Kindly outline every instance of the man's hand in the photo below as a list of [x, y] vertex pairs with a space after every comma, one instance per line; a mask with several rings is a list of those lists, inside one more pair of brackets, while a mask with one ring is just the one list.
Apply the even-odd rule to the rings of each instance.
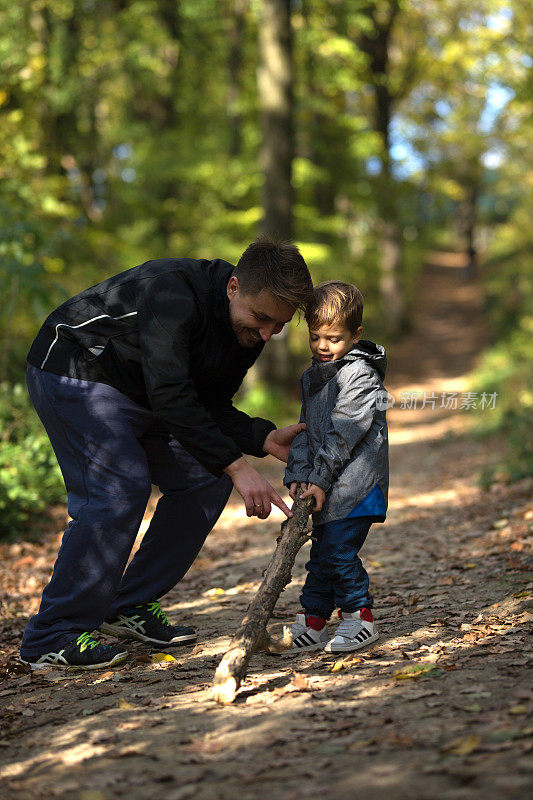
[[306, 429], [306, 423], [299, 423], [276, 430], [270, 432], [266, 438], [263, 447], [264, 451], [274, 456], [280, 460], [286, 463], [288, 459], [289, 450], [293, 440], [297, 434]]
[[301, 494], [299, 499], [303, 499], [311, 495], [313, 495], [315, 499], [315, 505], [313, 508], [313, 513], [317, 512], [321, 510], [324, 504], [326, 498], [326, 494], [323, 489], [318, 486], [314, 484], [310, 484], [307, 490]]
[[223, 470], [231, 477], [235, 488], [243, 498], [245, 503], [247, 516], [256, 516], [261, 519], [265, 519], [271, 514], [271, 504], [277, 505], [288, 518], [293, 516], [291, 511], [274, 489], [244, 458], [240, 457]]
[[297, 496], [297, 492], [300, 487], [303, 492], [308, 488], [308, 482], [292, 482], [290, 485], [289, 495], [293, 500], [300, 499]]

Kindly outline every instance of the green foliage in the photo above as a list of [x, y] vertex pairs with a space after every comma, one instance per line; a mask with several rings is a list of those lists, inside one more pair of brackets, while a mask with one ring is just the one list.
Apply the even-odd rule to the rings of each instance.
[[[261, 136], [257, 86], [259, 3], [210, 3], [205, 0], [128, 0], [24, 0], [3, 4], [0, 41], [0, 382], [23, 380], [25, 354], [44, 316], [64, 299], [111, 275], [149, 259], [169, 256], [220, 257], [233, 263], [256, 233], [261, 217], [262, 168], [258, 159]], [[355, 3], [308, 0], [292, 5], [295, 155], [293, 173], [295, 235], [316, 282], [335, 277], [357, 283], [365, 296], [365, 336], [387, 345], [383, 327], [388, 315], [380, 300], [379, 220], [385, 203], [398, 223], [403, 251], [401, 278], [409, 319], [425, 250], [436, 242], [446, 247], [457, 245], [451, 218], [464, 190], [473, 183], [480, 192], [479, 215], [485, 237], [513, 214], [514, 223], [498, 234], [498, 246], [510, 252], [516, 232], [530, 226], [524, 215], [523, 174], [530, 130], [525, 123], [530, 92], [527, 82], [527, 4], [497, 0], [396, 3], [389, 1]], [[484, 364], [502, 391], [517, 382], [499, 366], [507, 347], [521, 359], [527, 332], [513, 298], [528, 290], [521, 256], [491, 271], [489, 294], [494, 300], [489, 310], [499, 339]], [[58, 475], [45, 435], [29, 407], [20, 407], [17, 440], [4, 436], [1, 464], [14, 493], [13, 468], [20, 471], [20, 491], [30, 497], [34, 468]], [[282, 421], [294, 421], [293, 401], [255, 385], [242, 400], [248, 410]], [[397, 8], [385, 72], [372, 65], [380, 20], [387, 18], [393, 5]], [[382, 89], [391, 97], [388, 148], [376, 127], [376, 92]], [[308, 359], [306, 325], [290, 326], [289, 343], [294, 356]], [[523, 417], [524, 397], [518, 388], [505, 407]], [[501, 155], [500, 166], [486, 170], [485, 155]], [[390, 180], [382, 175], [387, 147], [391, 158]], [[11, 401], [3, 388], [1, 415], [7, 414]], [[39, 476], [43, 497], [57, 496]], [[38, 508], [38, 496], [32, 497], [24, 514]], [[2, 483], [2, 509], [6, 509], [7, 484]], [[493, 105], [503, 89], [505, 102]]]
[[48, 438], [30, 403], [25, 387], [20, 384], [12, 385], [1, 383], [0, 391], [0, 538], [26, 529], [30, 521], [53, 504], [65, 500], [65, 491], [61, 473]]
[[262, 382], [258, 382], [240, 394], [235, 404], [238, 408], [251, 416], [259, 416], [271, 420], [279, 427], [293, 424], [299, 420], [300, 410], [300, 404], [299, 399], [288, 397], [280, 392], [265, 386]]
[[[487, 298], [487, 310], [493, 331], [494, 344], [484, 353], [478, 368], [472, 376], [473, 390], [498, 392], [496, 407], [491, 413], [478, 411], [475, 432], [482, 436], [500, 432], [504, 434], [508, 445], [507, 453], [495, 469], [483, 471], [482, 481], [487, 485], [498, 476], [503, 476], [512, 481], [533, 473], [533, 281], [531, 273], [531, 260], [533, 249], [531, 242], [525, 242], [520, 248], [515, 247], [506, 253], [499, 252], [487, 265], [485, 279]], [[515, 229], [515, 242], [519, 242], [527, 233]], [[498, 241], [494, 247], [498, 251]], [[502, 231], [504, 237], [509, 233]]]

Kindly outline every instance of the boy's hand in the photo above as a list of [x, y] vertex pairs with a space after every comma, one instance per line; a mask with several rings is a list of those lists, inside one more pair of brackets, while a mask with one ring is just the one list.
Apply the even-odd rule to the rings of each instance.
[[308, 484], [305, 482], [291, 482], [289, 492], [290, 497], [294, 500], [298, 499], [297, 494], [298, 489], [300, 488], [304, 491], [308, 488]]
[[313, 495], [315, 499], [315, 505], [313, 509], [313, 513], [317, 512], [321, 510], [324, 504], [326, 498], [326, 494], [323, 489], [318, 486], [314, 484], [310, 484], [307, 489], [301, 494], [299, 499], [303, 499], [311, 495]]

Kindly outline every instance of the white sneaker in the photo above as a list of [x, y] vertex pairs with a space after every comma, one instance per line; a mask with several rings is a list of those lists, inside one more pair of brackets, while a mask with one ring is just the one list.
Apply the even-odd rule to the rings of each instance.
[[341, 621], [336, 630], [334, 635], [324, 648], [324, 651], [334, 653], [355, 651], [375, 641], [379, 638], [379, 633], [375, 625], [371, 609], [364, 608], [352, 613], [340, 612]]
[[306, 624], [306, 617], [305, 613], [300, 613], [296, 615], [296, 622], [292, 624], [290, 629], [292, 634], [293, 639], [292, 646], [284, 653], [291, 653], [318, 650], [324, 648], [328, 641], [328, 634], [325, 626], [321, 631], [316, 630]]

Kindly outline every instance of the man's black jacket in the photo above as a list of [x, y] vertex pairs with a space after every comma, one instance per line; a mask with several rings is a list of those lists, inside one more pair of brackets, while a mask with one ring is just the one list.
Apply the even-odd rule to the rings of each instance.
[[147, 262], [83, 291], [57, 308], [45, 321], [28, 354], [28, 361], [38, 368], [61, 375], [108, 384], [142, 406], [152, 409], [160, 420], [187, 450], [209, 471], [218, 476], [224, 468], [245, 453], [260, 457], [265, 455], [262, 446], [266, 437], [276, 425], [260, 418], [251, 418], [234, 408], [231, 401], [246, 373], [262, 351], [263, 341], [252, 348], [241, 348], [231, 326], [226, 288], [233, 266], [221, 260], [161, 259]]

